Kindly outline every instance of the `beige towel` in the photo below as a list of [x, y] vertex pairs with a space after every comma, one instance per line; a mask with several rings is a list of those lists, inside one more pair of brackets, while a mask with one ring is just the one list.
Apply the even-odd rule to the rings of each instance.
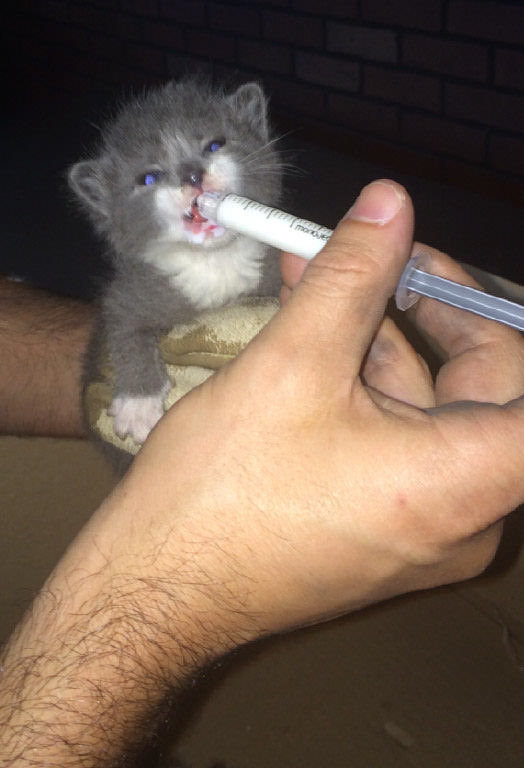
[[[190, 323], [176, 326], [159, 341], [159, 350], [165, 362], [172, 387], [163, 403], [167, 409], [194, 387], [202, 383], [224, 364], [235, 357], [243, 348], [266, 324], [279, 308], [277, 299], [252, 297], [217, 310], [204, 312]], [[124, 441], [114, 434], [112, 419], [107, 410], [112, 400], [112, 371], [107, 361], [99, 367], [97, 378], [88, 384], [85, 391], [85, 411], [90, 426], [103, 440], [135, 455], [141, 447], [128, 436]]]

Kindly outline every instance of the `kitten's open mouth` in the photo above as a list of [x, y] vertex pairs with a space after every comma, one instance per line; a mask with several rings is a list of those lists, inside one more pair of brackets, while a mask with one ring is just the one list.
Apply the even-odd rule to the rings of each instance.
[[197, 205], [197, 195], [191, 201], [190, 205], [184, 212], [183, 217], [184, 229], [186, 237], [189, 241], [195, 244], [200, 244], [210, 238], [219, 238], [225, 233], [225, 229], [214, 221], [203, 217], [200, 212]]
[[183, 218], [187, 221], [201, 224], [207, 221], [201, 214], [198, 208], [197, 201], [197, 195], [192, 200], [189, 208], [185, 212]]

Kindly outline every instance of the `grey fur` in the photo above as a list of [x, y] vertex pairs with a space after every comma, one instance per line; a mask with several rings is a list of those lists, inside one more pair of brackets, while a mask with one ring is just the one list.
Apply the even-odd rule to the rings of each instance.
[[[220, 251], [220, 264], [227, 264], [228, 255], [242, 244], [241, 254], [253, 254], [254, 263], [260, 262], [257, 279], [242, 288], [242, 292], [261, 295], [276, 294], [280, 285], [276, 254], [269, 249], [255, 251], [247, 238], [230, 235], [210, 240], [205, 247], [196, 243], [180, 241], [168, 234], [169, 214], [159, 216], [159, 195], [176, 195], [188, 187], [188, 174], [200, 172], [205, 178], [212, 160], [220, 159], [236, 178], [233, 191], [272, 205], [278, 203], [281, 186], [281, 163], [270, 137], [265, 96], [257, 83], [249, 83], [230, 93], [211, 88], [207, 82], [187, 80], [176, 83], [171, 82], [126, 104], [102, 132], [100, 149], [95, 157], [75, 164], [69, 170], [69, 182], [98, 232], [107, 241], [114, 268], [113, 277], [101, 294], [101, 325], [92, 344], [95, 352], [102, 339], [107, 344], [116, 377], [114, 397], [157, 395], [166, 384], [165, 365], [159, 358], [156, 346], [157, 337], [177, 323], [189, 320], [198, 310], [181, 278], [174, 284], [167, 266], [182, 253], [195, 260]], [[161, 170], [164, 174], [153, 190], [147, 189], [138, 180], [151, 169]], [[207, 148], [214, 139], [226, 140], [224, 146], [211, 156]], [[211, 295], [203, 300], [217, 306]], [[229, 293], [227, 302], [239, 297]]]

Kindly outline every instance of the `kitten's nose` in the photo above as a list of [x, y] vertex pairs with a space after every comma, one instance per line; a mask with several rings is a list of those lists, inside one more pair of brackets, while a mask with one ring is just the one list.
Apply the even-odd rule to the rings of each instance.
[[191, 164], [185, 164], [180, 167], [180, 175], [182, 183], [185, 184], [197, 187], [201, 187], [203, 181], [204, 171], [201, 167]]

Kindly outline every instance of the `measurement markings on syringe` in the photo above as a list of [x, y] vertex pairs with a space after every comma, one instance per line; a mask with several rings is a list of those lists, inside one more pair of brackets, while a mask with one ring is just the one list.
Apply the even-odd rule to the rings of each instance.
[[286, 213], [269, 207], [256, 201], [249, 200], [233, 194], [228, 195], [233, 203], [239, 203], [244, 211], [252, 210], [265, 213], [265, 218], [268, 219], [272, 217], [283, 218], [294, 218]]
[[265, 205], [255, 201], [231, 194], [230, 197], [233, 203], [239, 203], [241, 208], [246, 212], [251, 211], [259, 213], [263, 216], [266, 221], [278, 221], [280, 225], [288, 226], [289, 230], [307, 236], [325, 243], [331, 238], [332, 231], [323, 226], [317, 225], [310, 221], [305, 219], [300, 219], [286, 212]]
[[324, 228], [320, 229], [316, 229], [308, 225], [303, 221], [297, 220], [293, 225], [293, 229], [304, 233], [313, 237], [327, 242], [331, 236], [331, 232]]

